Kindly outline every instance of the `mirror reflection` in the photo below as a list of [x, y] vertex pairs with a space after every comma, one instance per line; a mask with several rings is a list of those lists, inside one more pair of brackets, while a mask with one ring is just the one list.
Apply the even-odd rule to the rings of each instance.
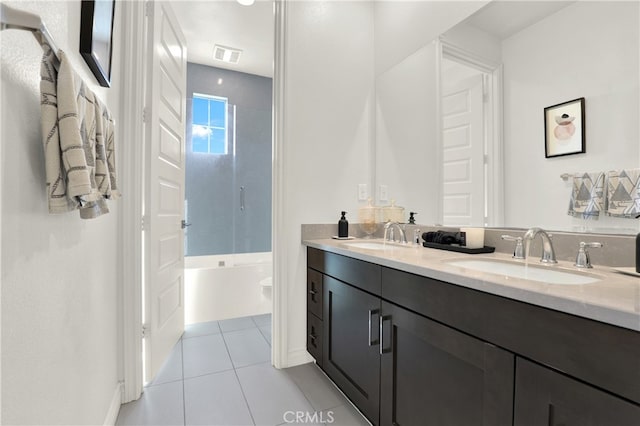
[[[540, 226], [547, 229], [615, 233], [638, 233], [638, 221], [609, 217], [602, 210], [597, 221], [567, 215], [574, 179], [561, 180], [561, 175], [640, 168], [639, 117], [639, 11], [637, 2], [512, 2], [494, 1], [380, 75], [376, 82], [376, 204], [385, 206], [392, 199], [409, 210], [419, 212], [418, 221], [425, 224], [520, 227]], [[544, 108], [584, 97], [586, 153], [545, 158]]]

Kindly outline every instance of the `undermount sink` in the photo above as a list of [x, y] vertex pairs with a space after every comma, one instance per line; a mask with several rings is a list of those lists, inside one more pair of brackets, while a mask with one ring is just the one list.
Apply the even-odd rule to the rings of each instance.
[[409, 247], [409, 245], [402, 245], [389, 242], [379, 241], [357, 241], [353, 242], [344, 243], [344, 245], [348, 247], [372, 250], [381, 250], [400, 249]]
[[510, 277], [540, 282], [549, 284], [564, 285], [581, 285], [588, 284], [600, 281], [600, 277], [587, 273], [573, 272], [566, 270], [560, 270], [553, 266], [543, 267], [529, 264], [487, 259], [458, 259], [445, 262], [450, 265], [472, 270]]

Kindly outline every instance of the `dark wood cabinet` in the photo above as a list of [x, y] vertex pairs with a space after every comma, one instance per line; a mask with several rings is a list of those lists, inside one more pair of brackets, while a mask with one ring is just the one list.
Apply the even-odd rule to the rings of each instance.
[[615, 426], [640, 425], [640, 333], [564, 313], [320, 250], [309, 247], [307, 285], [307, 348], [318, 364], [369, 420], [374, 425], [394, 426], [431, 425], [439, 426], [496, 425]]
[[324, 334], [322, 367], [328, 375], [365, 415], [374, 426], [378, 424], [379, 408], [380, 360], [378, 342], [378, 321], [380, 305], [379, 298], [325, 275], [323, 284], [324, 290], [324, 301], [323, 320]]
[[450, 426], [477, 425], [493, 426], [510, 425], [512, 421], [514, 362], [513, 354], [387, 302], [382, 301], [383, 334], [382, 343], [380, 424], [405, 426], [418, 425]]
[[521, 358], [517, 358], [516, 374], [515, 405], [514, 426], [537, 426], [541, 425], [560, 426], [634, 426], [640, 425], [640, 407], [589, 385]]

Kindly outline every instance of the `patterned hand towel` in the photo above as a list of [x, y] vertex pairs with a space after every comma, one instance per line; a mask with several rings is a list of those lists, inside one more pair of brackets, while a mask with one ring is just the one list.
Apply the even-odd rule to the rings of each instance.
[[595, 173], [586, 173], [573, 175], [573, 186], [568, 213], [569, 215], [586, 219], [592, 219], [597, 220], [601, 211], [603, 210], [604, 200], [604, 173], [599, 172]]
[[46, 49], [41, 68], [42, 122], [49, 203], [49, 212], [56, 213], [79, 209], [81, 218], [94, 218], [109, 212], [105, 199], [118, 197], [115, 170], [114, 124], [110, 114], [73, 70], [64, 52], [60, 51], [60, 66], [57, 75], [52, 65], [53, 53], [50, 49]]
[[55, 58], [54, 53], [48, 45], [43, 45], [44, 53], [41, 64], [41, 80], [40, 84], [41, 98], [41, 125], [45, 155], [45, 167], [48, 207], [50, 213], [64, 213], [78, 208], [78, 200], [68, 194], [66, 171], [62, 164], [62, 154], [59, 137], [57, 105], [57, 72], [53, 65]]
[[628, 218], [636, 218], [640, 213], [640, 169], [626, 169], [628, 170], [608, 171], [608, 180], [607, 205], [606, 214], [613, 217]]

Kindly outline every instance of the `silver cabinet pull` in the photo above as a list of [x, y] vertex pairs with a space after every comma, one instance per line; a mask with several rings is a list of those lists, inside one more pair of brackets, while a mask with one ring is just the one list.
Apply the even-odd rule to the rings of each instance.
[[377, 309], [370, 309], [368, 312], [368, 345], [371, 346], [375, 345], [379, 343], [379, 339], [372, 339], [372, 319], [373, 315], [378, 314], [379, 314], [379, 310]]
[[390, 315], [386, 316], [381, 315], [379, 319], [379, 344], [380, 342], [379, 351], [380, 355], [391, 352], [391, 348], [385, 348], [384, 345], [384, 341], [383, 337], [384, 335], [383, 326], [384, 322], [388, 320], [390, 321], [392, 317]]
[[242, 186], [240, 188], [240, 210], [243, 211], [244, 211], [245, 207], [245, 188], [246, 187]]

